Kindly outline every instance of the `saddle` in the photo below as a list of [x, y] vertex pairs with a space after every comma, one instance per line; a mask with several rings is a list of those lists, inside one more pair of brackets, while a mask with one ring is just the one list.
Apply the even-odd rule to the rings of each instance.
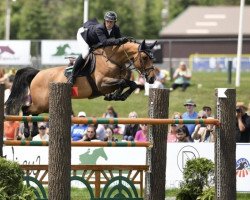
[[[90, 53], [85, 60], [84, 65], [76, 71], [75, 70], [74, 75], [77, 77], [86, 76], [90, 76], [90, 75], [95, 69], [96, 58], [95, 57], [93, 53]], [[74, 58], [76, 57], [66, 57], [69, 59], [69, 63], [67, 68], [65, 70], [65, 76], [68, 77], [72, 72], [74, 63], [76, 59]]]

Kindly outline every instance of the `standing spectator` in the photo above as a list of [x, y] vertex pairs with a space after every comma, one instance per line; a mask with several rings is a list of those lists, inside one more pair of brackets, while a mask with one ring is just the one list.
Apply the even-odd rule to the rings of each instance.
[[32, 138], [34, 139], [31, 140], [36, 141], [49, 141], [49, 136], [47, 132], [47, 127], [46, 123], [42, 122], [38, 124], [38, 126], [39, 134]]
[[250, 116], [247, 115], [246, 110], [247, 112], [247, 107], [245, 106], [243, 102], [237, 102], [236, 107], [236, 120], [237, 118], [236, 125], [236, 142], [244, 143], [248, 143], [249, 142], [250, 134]]
[[148, 141], [148, 125], [146, 124], [140, 124], [140, 126], [141, 130], [139, 130], [136, 132], [135, 139], [133, 139], [137, 142], [144, 142]]
[[115, 138], [114, 138], [113, 134], [114, 135], [113, 129], [109, 127], [105, 130], [106, 136], [105, 134], [104, 141], [112, 142], [117, 141], [119, 141]]
[[[71, 135], [72, 141], [77, 141], [82, 139], [84, 135], [86, 130], [87, 130], [88, 125], [86, 124], [74, 124], [71, 128]], [[86, 113], [82, 111], [78, 113], [78, 117], [86, 117]]]
[[207, 112], [206, 113], [206, 116], [209, 117], [214, 117], [212, 114], [212, 110], [210, 106], [203, 106], [203, 111]]
[[81, 141], [88, 141], [97, 140], [96, 133], [96, 128], [95, 126], [90, 124], [91, 125], [88, 125], [86, 132], [86, 133], [82, 139]]
[[[185, 106], [187, 111], [184, 114], [183, 112], [182, 119], [186, 120], [184, 119], [196, 119], [198, 116], [197, 112], [195, 112], [195, 108], [196, 106], [195, 102], [191, 99], [188, 99], [184, 105]], [[188, 130], [190, 137], [191, 139], [191, 134], [193, 133], [195, 126], [195, 124], [186, 124], [186, 126]]]
[[179, 87], [182, 87], [182, 91], [184, 91], [186, 90], [189, 85], [190, 87], [190, 80], [192, 76], [191, 71], [189, 70], [184, 62], [180, 62], [180, 64], [179, 66], [175, 71], [173, 75], [174, 83], [172, 85], [172, 90], [174, 90]]
[[[118, 118], [118, 114], [117, 113], [114, 109], [113, 106], [109, 105], [107, 108], [107, 110], [103, 115], [102, 117], [105, 118]], [[118, 133], [119, 132], [118, 127], [118, 125], [116, 124], [105, 124], [104, 126], [106, 130], [107, 127], [111, 127], [114, 131], [114, 133]]]
[[[123, 139], [127, 141], [134, 141], [135, 136], [137, 131], [138, 131], [140, 127], [139, 128], [139, 124], [129, 124], [125, 125], [125, 126], [123, 134]], [[137, 118], [138, 116], [136, 112], [134, 111], [133, 111], [129, 113], [128, 117], [131, 118]]]
[[4, 138], [7, 140], [16, 140], [18, 135], [18, 132], [20, 124], [18, 121], [5, 121], [4, 124]]
[[183, 125], [181, 128], [180, 126], [177, 130], [177, 136], [176, 134], [177, 139], [177, 142], [193, 142], [190, 140], [189, 133], [188, 134], [187, 130]]

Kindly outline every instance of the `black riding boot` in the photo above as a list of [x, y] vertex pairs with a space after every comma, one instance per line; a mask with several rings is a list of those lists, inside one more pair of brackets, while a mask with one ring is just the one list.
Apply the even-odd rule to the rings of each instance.
[[72, 86], [75, 82], [76, 76], [79, 69], [83, 66], [85, 61], [82, 57], [82, 55], [79, 55], [79, 56], [76, 60], [73, 67], [71, 75], [68, 77], [68, 84], [69, 82]]

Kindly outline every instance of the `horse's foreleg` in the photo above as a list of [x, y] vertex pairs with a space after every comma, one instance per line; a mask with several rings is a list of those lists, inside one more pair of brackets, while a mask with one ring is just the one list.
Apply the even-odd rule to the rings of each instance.
[[126, 80], [127, 86], [128, 84], [129, 89], [123, 93], [121, 95], [120, 99], [123, 101], [127, 99], [138, 86], [134, 81]]
[[[123, 91], [126, 87], [128, 87], [127, 83], [126, 85], [126, 80], [122, 79], [119, 79], [116, 84], [116, 87], [119, 88], [112, 93], [106, 94], [104, 100], [110, 101], [113, 100], [119, 101], [117, 100], [122, 100], [121, 97], [121, 95]], [[114, 83], [113, 84], [114, 86]]]

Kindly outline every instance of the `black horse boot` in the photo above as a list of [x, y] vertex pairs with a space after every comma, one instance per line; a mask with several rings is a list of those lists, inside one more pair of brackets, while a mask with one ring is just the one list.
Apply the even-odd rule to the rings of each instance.
[[69, 76], [68, 79], [68, 83], [71, 83], [69, 84], [74, 85], [77, 73], [82, 66], [84, 65], [85, 61], [86, 60], [82, 58], [82, 55], [79, 55], [79, 56], [76, 60], [73, 67], [72, 72]]

